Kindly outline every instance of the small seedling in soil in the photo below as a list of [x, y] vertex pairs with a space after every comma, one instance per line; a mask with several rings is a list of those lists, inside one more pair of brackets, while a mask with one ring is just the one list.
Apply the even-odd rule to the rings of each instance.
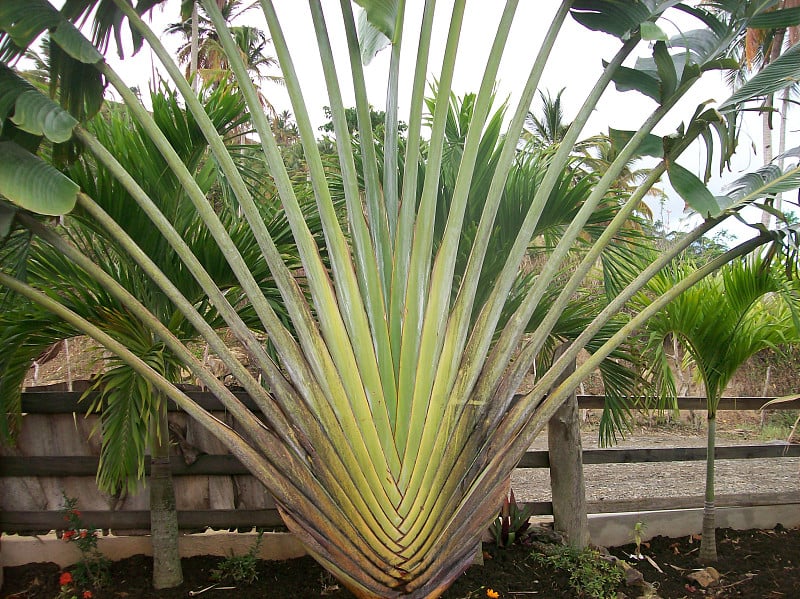
[[263, 531], [259, 531], [256, 541], [246, 554], [239, 556], [232, 555], [222, 560], [216, 568], [211, 571], [211, 578], [217, 581], [230, 580], [240, 584], [244, 583], [251, 584], [257, 579], [257, 569], [259, 560], [257, 556], [260, 545], [262, 541]]
[[508, 548], [517, 541], [521, 540], [524, 534], [530, 526], [529, 519], [532, 513], [532, 509], [528, 507], [520, 509], [516, 501], [513, 490], [510, 490], [509, 497], [504, 498], [504, 502], [498, 517], [494, 522], [491, 529], [496, 545], [500, 548]]

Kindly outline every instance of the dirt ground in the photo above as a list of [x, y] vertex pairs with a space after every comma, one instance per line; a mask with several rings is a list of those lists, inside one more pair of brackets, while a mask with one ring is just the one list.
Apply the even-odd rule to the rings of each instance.
[[[686, 577], [699, 568], [695, 558], [700, 544], [696, 536], [673, 539], [659, 537], [642, 546], [643, 560], [632, 560], [633, 546], [612, 548], [611, 555], [634, 565], [662, 599], [718, 598], [800, 598], [800, 529], [788, 530], [779, 527], [773, 530], [749, 531], [717, 530], [719, 560], [715, 566], [722, 578], [707, 589]], [[540, 563], [533, 555], [538, 549], [530, 543], [523, 543], [506, 550], [484, 545], [484, 565], [470, 567], [441, 598], [444, 599], [478, 599], [488, 597], [487, 590], [492, 589], [503, 599], [541, 598], [545, 599], [586, 597], [570, 586], [568, 574]], [[306, 557], [282, 562], [259, 562], [256, 571], [258, 578], [253, 584], [223, 582], [199, 595], [203, 599], [313, 599], [324, 597], [347, 599], [354, 597], [310, 559]], [[213, 585], [210, 572], [220, 563], [220, 558], [202, 557], [183, 560], [184, 584], [178, 588], [156, 592], [151, 589], [152, 561], [142, 555], [113, 564], [111, 572], [112, 585], [105, 589], [92, 589], [92, 599], [180, 599]], [[6, 599], [48, 599], [58, 596], [60, 571], [55, 564], [31, 564], [5, 570], [5, 586], [0, 596]], [[641, 591], [621, 583], [617, 597], [637, 597]]]

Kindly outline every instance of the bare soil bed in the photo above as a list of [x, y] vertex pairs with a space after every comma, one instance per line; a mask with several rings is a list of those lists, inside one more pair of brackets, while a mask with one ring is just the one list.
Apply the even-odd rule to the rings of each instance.
[[[641, 550], [661, 571], [656, 570], [648, 560], [635, 562], [630, 559], [634, 546], [614, 548], [610, 554], [634, 564], [663, 599], [696, 598], [800, 598], [800, 530], [777, 529], [758, 531], [737, 531], [722, 529], [717, 532], [719, 558], [716, 567], [723, 577], [713, 586], [704, 588], [685, 577], [699, 567], [695, 560], [700, 543], [696, 537], [673, 539], [659, 537], [644, 545]], [[487, 597], [487, 589], [493, 589], [503, 599], [587, 597], [570, 588], [568, 574], [540, 564], [533, 556], [534, 549], [522, 543], [507, 550], [485, 545], [485, 565], [470, 567], [441, 598], [444, 599], [477, 599]], [[311, 599], [325, 597], [346, 599], [353, 597], [309, 557], [277, 562], [260, 562], [257, 567], [258, 580], [248, 585], [227, 582], [197, 595], [203, 599]], [[153, 591], [150, 585], [152, 562], [143, 556], [136, 556], [113, 564], [111, 574], [112, 586], [107, 589], [92, 589], [92, 599], [140, 598], [145, 599], [177, 599], [191, 596], [212, 584], [211, 573], [221, 558], [200, 557], [183, 560], [184, 585], [171, 590]], [[6, 599], [50, 599], [58, 596], [60, 570], [54, 563], [6, 568], [5, 586], [0, 596]], [[622, 597], [637, 597], [638, 593], [623, 583], [619, 588]]]

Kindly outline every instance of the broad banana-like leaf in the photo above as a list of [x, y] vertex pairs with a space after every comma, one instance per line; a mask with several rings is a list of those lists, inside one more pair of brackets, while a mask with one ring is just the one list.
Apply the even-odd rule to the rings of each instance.
[[672, 163], [668, 166], [669, 180], [673, 187], [684, 200], [686, 204], [705, 218], [709, 218], [717, 216], [731, 204], [722, 202], [710, 192], [701, 179], [687, 169], [676, 163]]
[[377, 27], [368, 19], [368, 13], [363, 9], [358, 16], [358, 34], [362, 63], [367, 66], [377, 54], [380, 51], [390, 44], [391, 40]]
[[369, 23], [385, 36], [390, 41], [395, 41], [396, 28], [398, 17], [405, 0], [355, 0], [361, 6]]
[[[649, 156], [657, 158], [663, 157], [664, 153], [663, 141], [661, 137], [649, 133], [637, 149], [637, 156]], [[609, 128], [609, 136], [613, 148], [618, 151], [627, 145], [627, 144], [636, 132], [627, 130], [622, 130]]]
[[78, 186], [72, 181], [47, 163], [31, 154], [13, 142], [0, 142], [0, 194], [21, 208], [45, 215], [60, 215], [68, 213], [74, 208], [77, 198]]
[[37, 135], [41, 135], [56, 143], [65, 142], [71, 138], [73, 129], [77, 123], [76, 119], [57, 104], [37, 91], [29, 91], [21, 93], [16, 100], [14, 114], [11, 119], [16, 126], [24, 131]]
[[[99, 72], [93, 68], [87, 68], [87, 64], [95, 64], [102, 60], [102, 55], [76, 28], [67, 18], [75, 9], [78, 15], [92, 8], [97, 2], [78, 0], [68, 0], [63, 8], [64, 15], [44, 0], [32, 0], [28, 2], [17, 0], [9, 0], [0, 6], [0, 54], [9, 60], [20, 57], [33, 41], [41, 36], [49, 37], [49, 75], [51, 87], [55, 90], [55, 85], [60, 84], [58, 102], [71, 111], [76, 118], [81, 120], [93, 116], [100, 108], [104, 87], [104, 82]], [[95, 15], [98, 22], [108, 15], [110, 0], [103, 0]], [[96, 37], [105, 39], [110, 30], [105, 25], [95, 27]], [[112, 13], [117, 12], [112, 6]]]
[[4, 33], [3, 37], [8, 36], [18, 47], [23, 49], [28, 47], [44, 32], [57, 26], [63, 20], [57, 10], [48, 3], [41, 0], [33, 0], [29, 2], [24, 0], [6, 0], [0, 4], [0, 29]]
[[625, 39], [645, 21], [652, 17], [655, 2], [640, 0], [627, 1], [623, 0], [578, 0], [572, 4], [571, 14], [574, 19], [589, 29], [606, 32], [619, 38]]
[[94, 64], [104, 59], [103, 55], [70, 23], [65, 21], [60, 23], [56, 29], [51, 34], [51, 39], [59, 45], [69, 56], [82, 63], [87, 64]]
[[648, 21], [643, 21], [640, 25], [641, 36], [643, 40], [654, 41], [668, 41], [668, 37], [664, 31], [655, 23]]
[[16, 212], [15, 208], [4, 203], [0, 203], [0, 243], [4, 241], [10, 232], [13, 225], [14, 219]]
[[[796, 164], [784, 170], [774, 163], [766, 165], [751, 173], [747, 173], [724, 187], [724, 195], [714, 196], [705, 186], [701, 180], [688, 170], [672, 162], [668, 167], [670, 181], [675, 189], [691, 208], [706, 218], [717, 216], [733, 205], [751, 203], [759, 199], [771, 197], [780, 193], [796, 189], [800, 184], [800, 165]], [[798, 148], [787, 152], [784, 156], [795, 156], [798, 152]]]
[[0, 134], [5, 119], [10, 117], [12, 122], [20, 129], [35, 135], [42, 135], [57, 143], [67, 141], [72, 135], [73, 128], [77, 124], [77, 120], [70, 114], [4, 65], [0, 63]]
[[640, 70], [626, 67], [619, 67], [615, 73], [614, 80], [617, 90], [622, 91], [637, 91], [642, 94], [649, 97], [658, 102], [662, 99], [661, 86], [659, 79], [651, 74]]

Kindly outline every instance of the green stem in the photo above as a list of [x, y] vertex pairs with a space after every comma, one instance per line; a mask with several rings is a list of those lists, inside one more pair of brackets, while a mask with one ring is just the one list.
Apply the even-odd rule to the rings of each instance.
[[465, 0], [455, 0], [453, 7], [439, 82], [438, 96], [434, 111], [424, 183], [414, 228], [405, 299], [405, 315], [403, 324], [398, 381], [398, 405], [395, 434], [396, 443], [402, 456], [407, 449], [414, 404], [415, 377], [418, 366], [423, 320], [428, 295], [435, 216], [450, 94], [465, 8]]
[[[701, 563], [717, 562], [715, 504], [715, 451], [716, 429], [716, 412], [711, 410], [709, 405], [708, 417], [706, 473], [705, 495], [700, 554], [699, 559]], [[713, 398], [708, 397], [710, 404]]]

